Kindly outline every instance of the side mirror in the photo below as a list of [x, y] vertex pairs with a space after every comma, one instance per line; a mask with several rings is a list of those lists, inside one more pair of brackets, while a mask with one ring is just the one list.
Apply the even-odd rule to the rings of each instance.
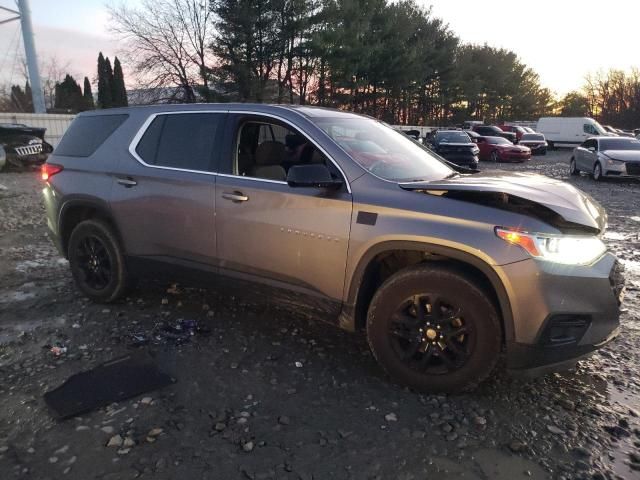
[[295, 165], [289, 168], [286, 181], [290, 187], [334, 188], [339, 188], [343, 182], [338, 179], [334, 179], [326, 166], [321, 164], [313, 164], [309, 165]]

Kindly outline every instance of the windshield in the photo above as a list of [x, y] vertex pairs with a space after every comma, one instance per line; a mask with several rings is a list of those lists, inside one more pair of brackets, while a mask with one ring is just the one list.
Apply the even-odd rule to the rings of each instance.
[[529, 140], [536, 141], [544, 141], [544, 136], [541, 134], [523, 134], [521, 141], [525, 141]]
[[609, 150], [640, 150], [640, 141], [630, 138], [620, 138], [613, 140], [614, 139], [600, 140], [600, 148], [602, 151]]
[[436, 140], [441, 142], [458, 143], [469, 143], [470, 139], [466, 133], [457, 131], [451, 131], [449, 132], [438, 132], [437, 137], [436, 135]]
[[376, 120], [365, 118], [328, 117], [324, 118], [314, 118], [313, 121], [341, 147], [361, 166], [371, 173], [386, 180], [399, 181], [439, 180], [454, 174], [453, 170], [435, 156], [427, 149], [411, 139]]
[[512, 143], [508, 140], [502, 137], [486, 137], [488, 143], [491, 144], [498, 144], [498, 145], [502, 144], [506, 144], [511, 145]]

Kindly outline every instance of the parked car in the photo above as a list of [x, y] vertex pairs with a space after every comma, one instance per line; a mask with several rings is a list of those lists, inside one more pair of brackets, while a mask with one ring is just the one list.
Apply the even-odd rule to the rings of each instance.
[[609, 125], [604, 125], [602, 126], [606, 133], [610, 134], [613, 136], [618, 136], [619, 134], [618, 130], [613, 127]]
[[464, 134], [465, 133], [468, 135], [470, 139], [473, 143], [477, 143], [478, 138], [482, 137], [481, 136], [481, 135], [477, 133], [472, 130], [464, 130]]
[[479, 148], [471, 140], [467, 133], [457, 130], [438, 130], [432, 140], [433, 150], [447, 160], [461, 166], [472, 168], [478, 167], [478, 160]]
[[542, 155], [546, 155], [547, 151], [547, 143], [545, 138], [543, 134], [535, 133], [524, 133], [517, 145], [527, 147], [531, 150], [531, 154], [534, 155], [538, 154]]
[[47, 156], [54, 148], [44, 140], [45, 128], [35, 128], [20, 124], [0, 123], [0, 145], [5, 153], [4, 167], [12, 166], [19, 168], [27, 168], [33, 166], [39, 166], [46, 160]]
[[593, 136], [604, 136], [608, 135], [605, 129], [596, 121], [587, 117], [543, 117], [539, 119], [536, 130], [544, 135], [550, 150], [556, 147], [574, 147], [582, 143], [589, 138]]
[[519, 126], [505, 125], [499, 125], [498, 127], [502, 130], [506, 132], [511, 132], [515, 134], [516, 136], [516, 142], [514, 143], [519, 143], [519, 142], [522, 137], [522, 135], [526, 133], [526, 131], [523, 127]]
[[616, 336], [623, 281], [615, 259], [601, 239], [607, 224], [607, 213], [594, 199], [567, 183], [523, 172], [461, 174], [420, 145], [381, 122], [355, 114], [323, 108], [237, 104], [189, 104], [97, 110], [78, 114], [41, 170], [48, 231], [61, 254], [66, 258], [78, 289], [95, 302], [113, 302], [124, 296], [132, 279], [143, 277], [178, 279], [182, 274], [203, 287], [210, 277], [225, 277], [225, 290], [237, 284], [256, 301], [265, 298], [260, 292], [272, 292], [271, 303], [282, 298], [350, 331], [364, 330], [376, 360], [395, 381], [421, 391], [458, 391], [470, 389], [489, 376], [504, 351], [509, 370], [541, 370], [567, 367]]
[[476, 125], [471, 129], [482, 136], [489, 137], [487, 136], [496, 137], [502, 137], [508, 140], [512, 143], [516, 143], [517, 139], [516, 134], [511, 132], [506, 132], [496, 126], [480, 125]]
[[595, 137], [589, 139], [575, 149], [570, 160], [570, 175], [579, 175], [581, 171], [591, 174], [593, 179], [598, 181], [605, 177], [640, 177], [640, 140], [625, 137]]
[[525, 126], [525, 127], [522, 128], [524, 129], [526, 133], [537, 133], [534, 129]]
[[501, 137], [481, 137], [476, 141], [480, 151], [479, 158], [481, 160], [496, 162], [518, 161], [522, 162], [531, 159], [531, 150], [527, 147], [512, 144], [511, 142]]

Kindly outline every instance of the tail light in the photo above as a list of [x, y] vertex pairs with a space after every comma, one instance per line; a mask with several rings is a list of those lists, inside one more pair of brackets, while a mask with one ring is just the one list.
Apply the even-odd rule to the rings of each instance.
[[51, 177], [63, 170], [63, 166], [54, 164], [44, 163], [41, 168], [41, 177], [43, 181], [48, 181], [50, 177]]

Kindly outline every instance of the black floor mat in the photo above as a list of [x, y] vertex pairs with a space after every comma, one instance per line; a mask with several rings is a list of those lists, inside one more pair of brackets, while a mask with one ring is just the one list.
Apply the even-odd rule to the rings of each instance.
[[61, 418], [69, 418], [96, 409], [114, 402], [118, 402], [168, 385], [175, 382], [170, 376], [160, 371], [147, 354], [124, 356], [105, 363], [89, 371], [83, 372], [72, 376], [59, 387], [45, 394], [44, 399], [47, 405]]

